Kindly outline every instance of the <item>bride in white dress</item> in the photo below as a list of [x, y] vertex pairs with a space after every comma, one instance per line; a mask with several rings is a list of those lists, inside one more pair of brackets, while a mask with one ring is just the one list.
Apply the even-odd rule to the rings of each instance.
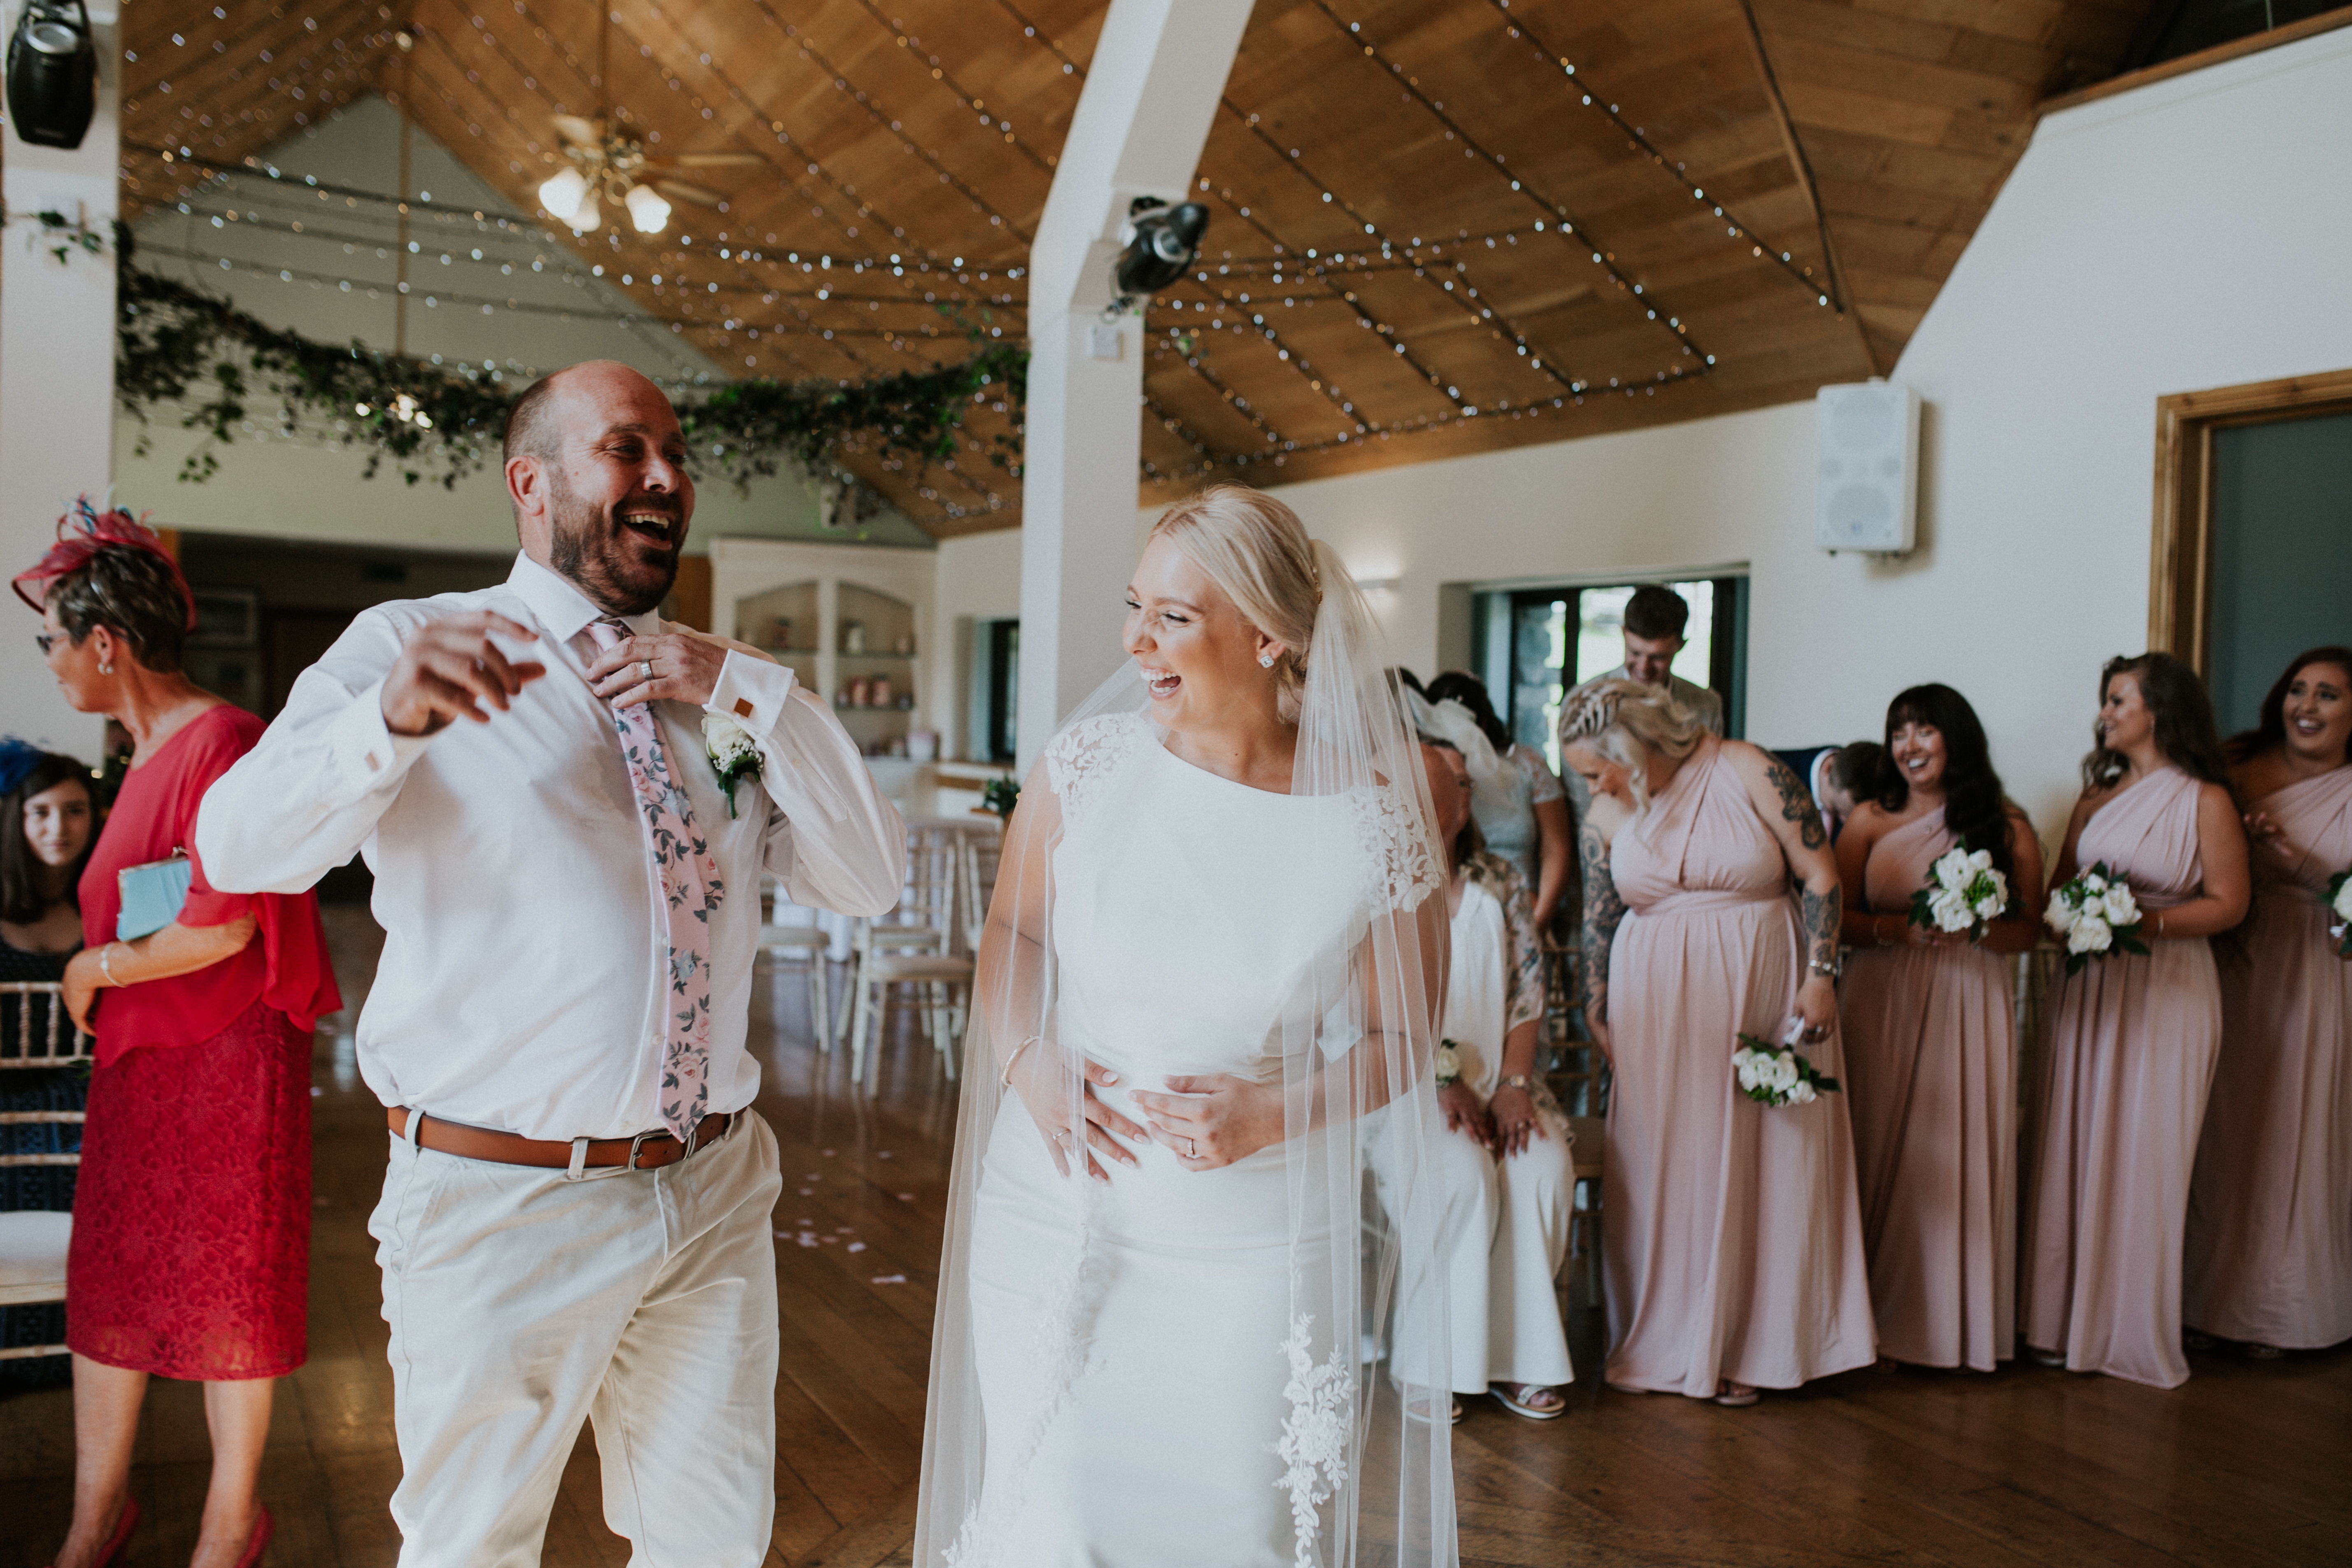
[[[1423, 1282], [1437, 1253], [1426, 1162], [1436, 1111], [1428, 1077], [1444, 966], [1446, 911], [1424, 781], [1360, 591], [1281, 502], [1235, 486], [1181, 501], [1157, 522], [1131, 583], [1124, 643], [1136, 662], [1064, 727], [1029, 776], [1012, 824], [980, 962], [940, 1287], [915, 1561], [928, 1568], [1282, 1568], [1380, 1563], [1449, 1568], [1457, 1562], [1446, 1426], [1424, 1419], [1447, 1369], [1367, 1361], [1365, 1346], [1445, 1344], [1444, 1293]], [[1375, 1135], [1399, 1153], [1402, 1192], [1386, 1209], [1364, 1200], [1365, 1141]]]

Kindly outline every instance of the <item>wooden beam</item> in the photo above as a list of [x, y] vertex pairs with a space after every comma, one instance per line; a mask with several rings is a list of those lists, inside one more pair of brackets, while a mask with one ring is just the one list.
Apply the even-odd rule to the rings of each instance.
[[1738, 0], [1752, 56], [1772, 108], [1775, 123], [1814, 224], [1831, 281], [1836, 290], [1839, 312], [1851, 323], [1864, 361], [1874, 376], [1885, 374], [1871, 339], [1859, 317], [1858, 306], [1832, 242], [1814, 174], [1797, 134], [1750, 0]]
[[2352, 6], [2345, 6], [2207, 48], [2045, 100], [2035, 107], [2035, 115], [2039, 118], [2213, 66], [2352, 26]]

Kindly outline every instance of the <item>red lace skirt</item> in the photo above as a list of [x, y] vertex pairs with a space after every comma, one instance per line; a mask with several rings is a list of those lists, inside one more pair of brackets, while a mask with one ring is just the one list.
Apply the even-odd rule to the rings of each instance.
[[182, 1380], [229, 1381], [284, 1376], [306, 1360], [306, 1313], [311, 1195], [310, 1034], [258, 1001], [218, 1034], [194, 1046], [134, 1049], [92, 1074], [68, 1261], [67, 1342], [73, 1351], [102, 1363]]

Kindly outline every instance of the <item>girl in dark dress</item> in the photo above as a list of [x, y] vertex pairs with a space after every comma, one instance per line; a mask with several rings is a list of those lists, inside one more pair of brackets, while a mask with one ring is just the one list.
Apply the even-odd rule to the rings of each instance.
[[[83, 942], [76, 888], [95, 835], [91, 774], [81, 763], [13, 737], [0, 738], [0, 984], [59, 982], [68, 959]], [[71, 1024], [48, 998], [0, 992], [0, 1111], [80, 1111], [86, 1100], [86, 1083], [79, 1070], [26, 1066], [26, 1060], [71, 1050]], [[70, 1165], [0, 1166], [0, 1211], [71, 1211], [77, 1172]], [[59, 1344], [65, 1336], [63, 1307], [43, 1304], [0, 1309], [0, 1349]], [[79, 1133], [69, 1123], [0, 1126], [0, 1153], [20, 1156], [69, 1153], [79, 1147]], [[0, 1386], [50, 1386], [68, 1381], [68, 1362], [59, 1356], [0, 1361]]]

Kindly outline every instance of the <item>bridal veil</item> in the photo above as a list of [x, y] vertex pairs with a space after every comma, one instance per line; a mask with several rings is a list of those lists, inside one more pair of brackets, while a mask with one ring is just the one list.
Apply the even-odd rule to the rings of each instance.
[[[1327, 544], [1312, 546], [1320, 596], [1295, 696], [1298, 733], [1291, 795], [1321, 803], [1297, 814], [1316, 867], [1360, 886], [1360, 915], [1333, 962], [1315, 964], [1266, 1025], [1263, 1082], [1280, 1082], [1286, 1136], [1249, 1160], [1280, 1163], [1268, 1266], [1286, 1271], [1287, 1323], [1222, 1349], [1252, 1379], [1261, 1367], [1286, 1415], [1274, 1430], [1238, 1421], [1229, 1442], [1264, 1455], [1264, 1479], [1289, 1519], [1276, 1557], [1301, 1568], [1352, 1568], [1360, 1563], [1453, 1568], [1457, 1559], [1449, 1447], [1450, 1373], [1435, 1347], [1448, 1346], [1429, 1151], [1442, 1131], [1431, 1079], [1446, 962], [1446, 908], [1421, 752], [1365, 599]], [[1108, 1189], [1058, 1149], [1049, 1203], [1054, 1247], [1038, 1258], [1027, 1301], [1022, 1398], [985, 1407], [971, 1288], [975, 1214], [1003, 1098], [1003, 1071], [1017, 1047], [1045, 1054], [1070, 1126], [1083, 1125], [1083, 1049], [1061, 1037], [1062, 959], [1055, 935], [1056, 861], [1087, 752], [1067, 743], [1111, 726], [1158, 746], [1142, 681], [1132, 660], [1069, 719], [1027, 780], [1008, 828], [967, 1039], [934, 1338], [914, 1561], [925, 1568], [974, 1568], [1008, 1560], [1006, 1511], [1018, 1507], [1050, 1433], [1111, 1355], [1133, 1354], [1099, 1319], [1111, 1249], [1101, 1230]], [[1307, 890], [1244, 868], [1213, 892], [1220, 901], [1278, 910]], [[1150, 1484], [1179, 1491], [1196, 1486], [1180, 1455]], [[1375, 1157], [1391, 1177], [1385, 1206], [1373, 1196], [1369, 1167]], [[1170, 1365], [1167, 1387], [1181, 1397], [1187, 1369]], [[1416, 1365], [1399, 1361], [1399, 1346], [1429, 1347]], [[1204, 1514], [1241, 1500], [1197, 1495]], [[1123, 1418], [1153, 1422], [1148, 1401]], [[1130, 1172], [1105, 1159], [1111, 1184]], [[1160, 1561], [1170, 1542], [1135, 1555]], [[1108, 831], [1152, 831], [1140, 820]], [[1225, 1171], [1179, 1178], [1213, 1183]]]

